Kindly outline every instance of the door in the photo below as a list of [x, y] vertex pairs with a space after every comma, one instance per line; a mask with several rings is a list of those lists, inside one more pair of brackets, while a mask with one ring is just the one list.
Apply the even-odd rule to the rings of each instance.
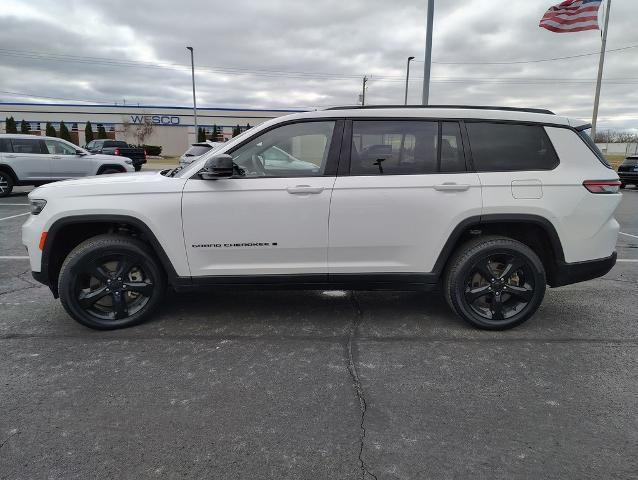
[[10, 164], [18, 177], [19, 181], [42, 180], [47, 180], [51, 178], [50, 165], [49, 157], [44, 142], [36, 137], [31, 138], [23, 137], [11, 138], [12, 151], [4, 154], [5, 161]]
[[[184, 238], [192, 277], [229, 276], [256, 277], [267, 275], [310, 275], [317, 281], [325, 280], [327, 272], [328, 221], [331, 194], [335, 179], [343, 122], [330, 120], [300, 122], [276, 126], [254, 137], [230, 152], [236, 165], [233, 178], [214, 180], [202, 180], [196, 176], [188, 180], [183, 191], [182, 209]], [[285, 161], [272, 161], [273, 156], [280, 157], [283, 152], [286, 156]]]
[[49, 154], [51, 169], [51, 179], [66, 179], [86, 176], [92, 173], [93, 167], [92, 163], [82, 155], [78, 155], [76, 147], [69, 143], [62, 140], [50, 139], [45, 139], [44, 142]]
[[443, 122], [420, 120], [354, 120], [345, 128], [343, 153], [349, 155], [335, 183], [331, 205], [329, 232], [329, 274], [337, 279], [340, 274], [367, 273], [427, 273], [433, 271], [438, 256], [453, 230], [463, 219], [481, 213], [481, 186], [477, 175], [466, 168], [463, 139], [459, 122]]

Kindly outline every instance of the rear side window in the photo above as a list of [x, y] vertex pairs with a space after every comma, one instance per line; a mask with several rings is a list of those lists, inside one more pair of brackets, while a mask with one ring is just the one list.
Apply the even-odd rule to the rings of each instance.
[[12, 149], [10, 140], [6, 138], [0, 138], [0, 153], [3, 152], [10, 152], [14, 151]]
[[465, 159], [461, 134], [460, 126], [458, 122], [441, 122], [441, 133], [440, 162], [440, 172], [446, 173], [461, 172], [466, 171]]
[[350, 175], [392, 175], [433, 173], [437, 171], [437, 154], [438, 122], [420, 121], [353, 121]]
[[14, 152], [16, 153], [39, 154], [44, 153], [48, 153], [48, 151], [43, 151], [42, 145], [40, 140], [34, 139], [13, 139], [11, 140]]
[[538, 125], [507, 124], [483, 122], [466, 122], [475, 169], [480, 172], [499, 171], [542, 170], [552, 170], [559, 164], [559, 160], [543, 127]]
[[612, 169], [613, 168], [609, 163], [601, 151], [592, 139], [590, 135], [591, 129], [587, 129], [583, 130], [579, 130], [578, 133], [579, 137], [585, 142], [590, 149], [596, 156], [602, 164], [608, 168]]

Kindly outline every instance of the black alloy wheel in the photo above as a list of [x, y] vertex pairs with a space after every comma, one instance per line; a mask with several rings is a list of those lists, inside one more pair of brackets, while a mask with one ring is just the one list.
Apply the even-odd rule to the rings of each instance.
[[84, 242], [74, 249], [66, 259], [62, 267], [59, 280], [60, 298], [64, 307], [71, 316], [84, 325], [98, 329], [112, 329], [126, 327], [140, 323], [146, 319], [157, 306], [163, 296], [166, 280], [162, 270], [153, 255], [145, 244], [134, 238], [115, 235], [100, 235]]
[[450, 261], [444, 280], [445, 293], [449, 304], [459, 316], [476, 327], [491, 330], [503, 330], [519, 325], [531, 317], [539, 307], [545, 294], [546, 280], [544, 267], [538, 256], [526, 245], [510, 238], [491, 236], [475, 238], [461, 246]]
[[5, 197], [10, 195], [13, 189], [14, 181], [8, 173], [0, 171], [0, 197]]

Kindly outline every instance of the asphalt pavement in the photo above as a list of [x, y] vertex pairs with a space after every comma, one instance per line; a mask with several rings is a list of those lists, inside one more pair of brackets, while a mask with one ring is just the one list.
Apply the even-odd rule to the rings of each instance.
[[618, 246], [620, 262], [606, 277], [549, 291], [537, 315], [522, 326], [508, 332], [482, 332], [469, 327], [453, 315], [438, 295], [417, 293], [261, 291], [168, 295], [156, 319], [133, 329], [98, 333], [74, 323], [46, 288], [33, 281], [20, 239], [20, 227], [27, 211], [25, 188], [0, 201], [0, 479], [170, 478], [437, 479], [521, 479], [538, 478], [619, 479], [638, 478], [638, 214], [638, 190], [626, 189], [617, 217], [622, 225]]

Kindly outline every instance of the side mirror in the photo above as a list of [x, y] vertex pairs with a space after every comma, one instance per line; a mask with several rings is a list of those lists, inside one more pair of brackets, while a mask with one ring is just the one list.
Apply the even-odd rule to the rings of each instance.
[[230, 155], [222, 154], [213, 157], [207, 160], [203, 168], [199, 173], [200, 178], [204, 180], [214, 180], [222, 178], [229, 178], [233, 176], [233, 159]]
[[84, 151], [82, 150], [76, 150], [76, 155], [80, 156], [84, 156], [88, 154]]

